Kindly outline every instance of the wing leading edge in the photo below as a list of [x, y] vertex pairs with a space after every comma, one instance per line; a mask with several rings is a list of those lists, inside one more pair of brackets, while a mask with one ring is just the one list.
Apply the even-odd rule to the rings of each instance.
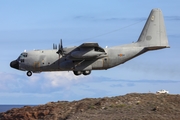
[[106, 56], [106, 54], [105, 50], [98, 45], [98, 43], [84, 43], [82, 44], [72, 51], [71, 51], [70, 55], [72, 59], [84, 59], [82, 60], [86, 59], [84, 60], [90, 59], [94, 59], [101, 58]]
[[106, 51], [104, 49], [100, 47], [98, 43], [85, 43], [81, 44], [78, 48], [81, 48], [79, 49], [84, 48], [94, 48], [95, 51], [104, 52]]

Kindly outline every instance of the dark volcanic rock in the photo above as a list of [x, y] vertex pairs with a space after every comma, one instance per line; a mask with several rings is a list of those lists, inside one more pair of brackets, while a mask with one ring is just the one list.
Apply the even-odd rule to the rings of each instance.
[[0, 113], [0, 120], [76, 120], [116, 120], [171, 120], [179, 120], [180, 118], [180, 95], [158, 94], [160, 95], [148, 93], [149, 94], [143, 94], [131, 93], [133, 94], [128, 94], [123, 96], [119, 96], [110, 98], [106, 97], [105, 98], [91, 99], [89, 98], [78, 101], [68, 102], [66, 101], [50, 102], [44, 105], [41, 105], [33, 107], [26, 106], [22, 108], [15, 108], [3, 113]]

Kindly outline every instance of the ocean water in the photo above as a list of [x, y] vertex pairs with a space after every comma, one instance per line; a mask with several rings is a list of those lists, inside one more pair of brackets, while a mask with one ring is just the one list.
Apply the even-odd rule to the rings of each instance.
[[31, 106], [32, 107], [37, 105], [0, 105], [0, 112], [5, 112], [13, 108], [20, 108], [26, 106]]

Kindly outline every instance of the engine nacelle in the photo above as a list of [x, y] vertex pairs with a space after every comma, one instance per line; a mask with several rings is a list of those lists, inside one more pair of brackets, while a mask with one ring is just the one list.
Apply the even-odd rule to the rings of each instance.
[[78, 59], [87, 59], [85, 58], [89, 59], [87, 58], [93, 58], [98, 57], [105, 54], [104, 52], [92, 51], [75, 51], [71, 53], [71, 57]]

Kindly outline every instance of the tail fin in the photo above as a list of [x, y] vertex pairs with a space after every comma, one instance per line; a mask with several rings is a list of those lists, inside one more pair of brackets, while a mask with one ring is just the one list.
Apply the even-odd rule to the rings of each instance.
[[147, 48], [158, 49], [165, 48], [169, 47], [168, 42], [168, 38], [167, 38], [165, 26], [164, 21], [163, 15], [161, 10], [159, 9], [152, 9], [152, 10], [145, 25], [137, 42], [140, 45], [138, 46], [143, 46]]

